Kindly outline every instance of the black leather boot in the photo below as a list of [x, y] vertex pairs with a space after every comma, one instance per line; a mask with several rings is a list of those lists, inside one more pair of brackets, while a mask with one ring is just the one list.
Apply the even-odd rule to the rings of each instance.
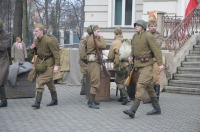
[[89, 108], [98, 109], [99, 109], [99, 106], [95, 104], [95, 94], [91, 94], [91, 92], [89, 96], [88, 106]]
[[157, 97], [158, 102], [159, 101], [160, 91], [160, 85], [154, 85], [154, 89], [156, 93]]
[[132, 118], [136, 117], [135, 116], [135, 111], [130, 109], [126, 110], [123, 111], [123, 112], [128, 115]]
[[135, 114], [140, 104], [140, 100], [139, 99], [135, 99], [133, 103], [133, 104], [130, 109], [122, 111], [125, 112], [123, 113], [128, 115], [132, 118], [136, 117], [135, 116]]
[[84, 75], [81, 80], [82, 87], [81, 88], [80, 95], [86, 95], [86, 77]]
[[122, 100], [121, 105], [125, 105], [129, 102], [131, 101], [128, 101], [127, 94], [127, 90], [126, 92], [125, 88], [121, 88], [123, 89], [120, 89], [121, 94], [122, 92], [122, 98], [123, 96]]
[[160, 106], [158, 102], [157, 98], [151, 98], [152, 102], [152, 105], [154, 109], [152, 111], [148, 112], [147, 111], [147, 115], [154, 115], [161, 114], [161, 111]]
[[44, 93], [40, 92], [37, 92], [36, 99], [35, 103], [31, 106], [34, 107], [36, 109], [40, 109], [40, 103], [42, 99], [42, 94]]
[[1, 100], [0, 107], [7, 107], [7, 100]]
[[51, 95], [52, 99], [50, 103], [46, 105], [49, 106], [53, 106], [58, 104], [57, 93], [56, 91], [52, 92], [51, 91]]
[[7, 107], [7, 100], [5, 90], [5, 88], [3, 84], [1, 87], [0, 85], [0, 98], [1, 100], [0, 107]]

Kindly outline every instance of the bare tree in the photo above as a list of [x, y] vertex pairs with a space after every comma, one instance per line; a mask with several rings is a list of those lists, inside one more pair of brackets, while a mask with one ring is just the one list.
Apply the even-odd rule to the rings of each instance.
[[15, 10], [14, 14], [13, 29], [13, 35], [15, 39], [17, 36], [20, 36], [21, 38], [22, 34], [22, 25], [23, 11], [23, 0], [16, 0], [15, 3]]

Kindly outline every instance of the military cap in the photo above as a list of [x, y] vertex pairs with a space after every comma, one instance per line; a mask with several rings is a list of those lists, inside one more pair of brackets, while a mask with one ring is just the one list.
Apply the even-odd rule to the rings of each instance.
[[87, 28], [87, 32], [90, 36], [91, 33], [99, 28], [98, 25], [89, 25]]
[[3, 22], [0, 18], [0, 30], [4, 29], [3, 28]]
[[141, 25], [144, 29], [145, 31], [147, 27], [147, 24], [144, 20], [140, 19], [141, 20], [137, 20], [134, 24], [134, 28], [136, 25], [136, 24]]
[[122, 31], [120, 27], [116, 27], [114, 30], [114, 33], [117, 35], [121, 35], [122, 33]]
[[149, 20], [148, 25], [148, 26], [151, 25], [157, 25], [157, 21], [152, 19], [153, 20]]

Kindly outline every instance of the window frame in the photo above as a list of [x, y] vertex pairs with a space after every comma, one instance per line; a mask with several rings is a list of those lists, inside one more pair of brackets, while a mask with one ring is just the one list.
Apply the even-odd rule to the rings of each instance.
[[127, 0], [122, 0], [122, 16], [121, 25], [115, 25], [115, 4], [116, 0], [112, 0], [112, 6], [113, 4], [112, 9], [112, 23], [113, 27], [121, 26], [122, 27], [133, 27], [134, 22], [133, 24], [134, 20], [135, 22], [135, 0], [132, 0], [132, 16], [131, 25], [125, 25], [125, 5], [126, 7], [125, 1]]

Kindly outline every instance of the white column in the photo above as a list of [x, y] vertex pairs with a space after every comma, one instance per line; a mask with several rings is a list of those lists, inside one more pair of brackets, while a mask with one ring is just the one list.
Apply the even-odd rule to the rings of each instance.
[[64, 46], [64, 30], [62, 29], [60, 29], [60, 44], [63, 48]]
[[70, 40], [70, 42], [69, 40], [70, 44], [74, 45], [73, 44], [73, 31], [70, 31], [70, 38], [69, 36]]

